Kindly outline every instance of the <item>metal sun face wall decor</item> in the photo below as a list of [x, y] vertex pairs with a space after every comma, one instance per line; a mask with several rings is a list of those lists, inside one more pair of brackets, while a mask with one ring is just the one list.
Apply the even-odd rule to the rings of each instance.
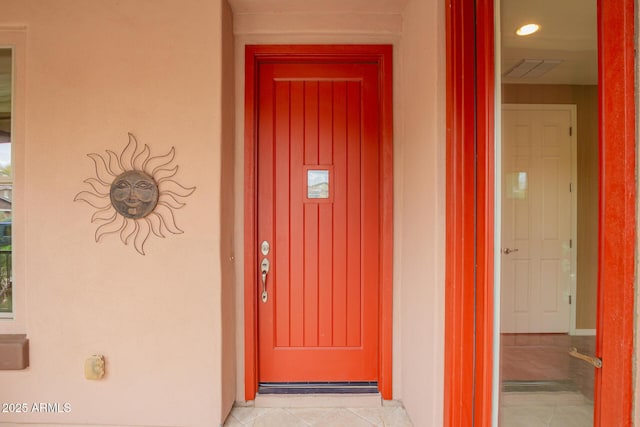
[[81, 191], [75, 196], [74, 201], [83, 201], [96, 209], [90, 221], [99, 225], [95, 233], [95, 241], [99, 242], [104, 235], [119, 233], [122, 241], [126, 246], [131, 240], [137, 252], [145, 256], [144, 245], [151, 234], [164, 239], [167, 233], [182, 234], [183, 230], [177, 226], [174, 215], [174, 210], [180, 209], [187, 205], [181, 200], [193, 194], [196, 188], [183, 186], [174, 179], [179, 167], [173, 165], [175, 150], [174, 146], [166, 155], [152, 157], [148, 145], [139, 150], [136, 137], [129, 132], [129, 142], [119, 155], [110, 150], [106, 150], [106, 156], [95, 153], [88, 154], [95, 164], [95, 176], [83, 181], [92, 187], [92, 191]]

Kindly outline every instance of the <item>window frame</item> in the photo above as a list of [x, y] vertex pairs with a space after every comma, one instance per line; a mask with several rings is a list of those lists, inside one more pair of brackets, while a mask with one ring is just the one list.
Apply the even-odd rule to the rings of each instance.
[[[13, 193], [13, 183], [14, 179], [13, 166], [13, 159], [14, 155], [13, 151], [14, 139], [14, 131], [15, 99], [16, 73], [16, 66], [15, 61], [16, 53], [16, 49], [15, 45], [6, 45], [0, 42], [0, 50], [11, 50], [11, 75], [10, 90], [11, 98], [9, 115], [10, 113], [10, 130], [11, 138], [9, 143], [11, 144], [11, 176], [7, 177], [0, 175], [0, 186], [10, 185], [12, 193]], [[13, 271], [11, 274], [11, 286], [12, 302], [10, 311], [0, 311], [0, 319], [13, 319], [16, 305], [13, 299], [14, 288], [13, 284], [14, 282]], [[12, 195], [12, 201], [11, 216], [13, 221], [13, 194]], [[13, 243], [13, 227], [11, 227], [11, 238]]]
[[24, 239], [24, 230], [23, 221], [15, 219], [24, 217], [23, 206], [24, 193], [21, 189], [24, 180], [22, 162], [24, 158], [25, 111], [26, 43], [26, 27], [17, 26], [10, 28], [0, 28], [0, 48], [5, 49], [9, 47], [12, 51], [12, 85], [11, 108], [11, 160], [12, 176], [8, 178], [0, 178], [0, 185], [10, 183], [12, 187], [12, 305], [12, 311], [0, 313], [0, 334], [20, 334], [26, 332], [26, 288], [24, 280], [24, 261], [22, 243]]

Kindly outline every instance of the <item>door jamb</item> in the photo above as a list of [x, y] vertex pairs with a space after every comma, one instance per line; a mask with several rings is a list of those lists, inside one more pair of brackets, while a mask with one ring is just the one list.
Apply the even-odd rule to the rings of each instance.
[[392, 400], [392, 326], [393, 308], [392, 304], [393, 284], [393, 154], [392, 45], [246, 45], [245, 50], [245, 95], [244, 198], [244, 321], [245, 337], [244, 342], [245, 400], [254, 400], [258, 385], [258, 346], [257, 303], [258, 299], [257, 284], [258, 275], [257, 208], [257, 152], [255, 126], [257, 122], [256, 115], [257, 72], [260, 62], [292, 60], [314, 62], [322, 61], [343, 62], [356, 61], [377, 63], [379, 69], [380, 113], [380, 277], [379, 355], [378, 384], [383, 399]]

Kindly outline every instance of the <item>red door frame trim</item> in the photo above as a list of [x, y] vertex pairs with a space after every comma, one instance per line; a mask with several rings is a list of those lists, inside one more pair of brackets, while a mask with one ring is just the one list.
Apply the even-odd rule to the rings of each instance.
[[[492, 339], [493, 321], [493, 175], [493, 116], [494, 96], [493, 7], [492, 0], [446, 0], [447, 80], [447, 229], [446, 252], [445, 390], [444, 426], [491, 426]], [[631, 426], [633, 393], [633, 346], [636, 227], [635, 42], [635, 17], [634, 0], [598, 0], [600, 145], [599, 304], [597, 355], [603, 359], [603, 368], [596, 371], [596, 401], [594, 425]]]
[[393, 230], [393, 159], [392, 46], [388, 45], [247, 45], [245, 51], [245, 118], [244, 177], [245, 182], [244, 205], [244, 295], [245, 349], [245, 400], [253, 400], [257, 391], [258, 381], [257, 311], [258, 295], [257, 288], [258, 270], [256, 180], [257, 153], [256, 146], [256, 105], [257, 72], [260, 62], [288, 61], [292, 60], [314, 62], [345, 62], [356, 61], [377, 63], [379, 67], [380, 111], [380, 204], [381, 211], [380, 238], [380, 280], [379, 371], [378, 376], [379, 388], [383, 399], [392, 399], [392, 352]]
[[491, 411], [493, 324], [493, 306], [494, 134], [494, 71], [493, 0], [447, 0], [446, 30], [447, 68], [447, 196], [446, 281], [444, 415], [444, 426], [490, 425]]

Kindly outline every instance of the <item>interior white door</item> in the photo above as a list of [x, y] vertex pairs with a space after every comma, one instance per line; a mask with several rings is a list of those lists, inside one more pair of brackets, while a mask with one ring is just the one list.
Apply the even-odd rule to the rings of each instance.
[[570, 319], [572, 260], [571, 252], [576, 247], [571, 235], [572, 207], [572, 131], [575, 112], [575, 106], [504, 105], [503, 109], [502, 142], [502, 180], [501, 329], [503, 333], [565, 333], [569, 331]]

